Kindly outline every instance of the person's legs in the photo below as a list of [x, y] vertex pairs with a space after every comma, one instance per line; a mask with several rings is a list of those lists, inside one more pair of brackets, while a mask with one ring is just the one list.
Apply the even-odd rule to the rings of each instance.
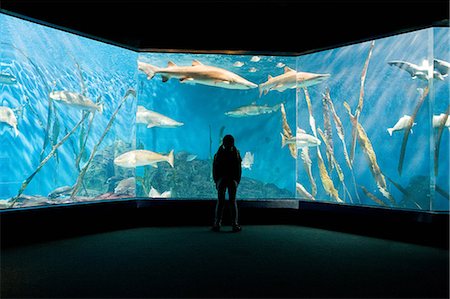
[[228, 183], [228, 191], [230, 203], [231, 221], [233, 227], [237, 227], [239, 226], [238, 217], [238, 209], [236, 199], [237, 187], [234, 181], [232, 181]]
[[225, 201], [226, 184], [223, 183], [225, 182], [219, 182], [218, 185], [218, 199], [216, 205], [215, 216], [214, 227], [220, 227], [222, 219], [223, 212]]

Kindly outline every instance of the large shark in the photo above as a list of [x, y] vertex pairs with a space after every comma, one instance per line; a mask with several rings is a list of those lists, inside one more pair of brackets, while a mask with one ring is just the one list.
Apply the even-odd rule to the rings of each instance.
[[226, 116], [238, 118], [258, 115], [271, 113], [279, 110], [281, 105], [282, 104], [277, 104], [273, 106], [263, 105], [257, 105], [254, 103], [250, 104], [252, 105], [246, 105], [224, 113]]
[[90, 99], [80, 94], [75, 92], [66, 91], [53, 91], [49, 94], [50, 98], [63, 104], [71, 106], [85, 110], [89, 110], [91, 111], [98, 110], [101, 114], [103, 111], [103, 104], [98, 103], [96, 104]]
[[123, 154], [119, 156], [114, 159], [114, 164], [122, 167], [131, 168], [142, 166], [150, 165], [153, 167], [157, 168], [157, 162], [168, 162], [174, 168], [174, 155], [172, 149], [168, 155], [164, 155], [147, 150], [133, 150]]
[[287, 89], [302, 88], [318, 84], [330, 77], [330, 74], [319, 74], [303, 72], [298, 72], [286, 66], [284, 69], [284, 74], [274, 77], [269, 75], [267, 81], [259, 85], [260, 97], [262, 93], [266, 94], [272, 90], [276, 90], [282, 92]]
[[19, 136], [19, 132], [17, 128], [18, 122], [17, 124], [17, 119], [15, 115], [13, 110], [11, 108], [4, 106], [0, 106], [0, 123], [4, 123], [8, 125], [13, 128], [15, 137]]
[[171, 78], [179, 79], [181, 83], [196, 84], [200, 84], [230, 89], [249, 89], [256, 88], [257, 85], [249, 81], [230, 71], [221, 68], [205, 65], [194, 59], [191, 66], [178, 66], [169, 60], [167, 68], [158, 67], [139, 61], [138, 64], [138, 69], [146, 74], [149, 80], [153, 78], [156, 74], [160, 74], [164, 83]]
[[290, 137], [292, 138], [287, 138], [281, 133], [280, 132], [282, 139], [282, 147], [283, 147], [287, 144], [292, 144], [290, 143], [296, 144], [297, 148], [310, 147], [319, 146], [322, 142], [317, 138], [316, 137], [306, 133], [303, 129], [299, 128], [297, 128], [296, 136]]
[[[420, 66], [409, 62], [403, 61], [391, 61], [387, 63], [391, 66], [395, 66], [407, 72], [411, 75], [412, 79], [416, 79], [417, 78], [428, 82], [429, 76], [428, 77], [429, 68], [427, 65], [424, 65]], [[433, 73], [433, 78], [435, 79], [444, 80], [444, 78], [442, 74], [438, 71], [434, 70]]]
[[137, 109], [136, 118], [136, 123], [139, 123], [147, 125], [147, 128], [157, 127], [166, 128], [175, 128], [183, 125], [183, 123], [174, 120], [168, 117], [153, 111], [146, 109], [144, 106], [138, 105]]

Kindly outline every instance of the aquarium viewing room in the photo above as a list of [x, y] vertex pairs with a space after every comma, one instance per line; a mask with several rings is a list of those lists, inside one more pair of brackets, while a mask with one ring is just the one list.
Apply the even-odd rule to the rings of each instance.
[[1, 250], [0, 298], [449, 298], [450, 124], [450, 37], [448, 1], [236, 1], [78, 1], [23, 1], [1, 0], [0, 7], [0, 203]]

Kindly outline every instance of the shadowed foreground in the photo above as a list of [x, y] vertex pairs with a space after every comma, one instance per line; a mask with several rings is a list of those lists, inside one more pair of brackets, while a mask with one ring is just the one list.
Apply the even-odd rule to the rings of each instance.
[[449, 258], [447, 250], [430, 247], [293, 225], [248, 225], [239, 233], [229, 233], [230, 227], [224, 227], [221, 233], [214, 233], [204, 226], [176, 227], [145, 227], [102, 233], [4, 249], [1, 254], [1, 297], [117, 297], [333, 297], [449, 297]]

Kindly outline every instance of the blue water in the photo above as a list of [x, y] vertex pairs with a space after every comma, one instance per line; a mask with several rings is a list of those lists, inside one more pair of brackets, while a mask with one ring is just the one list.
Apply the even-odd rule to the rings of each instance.
[[[48, 95], [51, 90], [67, 90], [82, 93], [95, 101], [99, 98], [104, 104], [104, 113], [96, 113], [86, 147], [88, 156], [101, 137], [115, 109], [127, 90], [133, 88], [137, 93], [137, 98], [131, 97], [119, 111], [110, 131], [99, 147], [89, 170], [100, 169], [102, 164], [99, 154], [109, 154], [102, 160], [109, 161], [107, 174], [95, 173], [100, 183], [87, 183], [91, 198], [106, 193], [106, 178], [113, 176], [145, 178], [145, 183], [139, 182], [134, 195], [145, 196], [151, 186], [171, 189], [173, 198], [189, 198], [188, 190], [176, 187], [181, 176], [193, 182], [205, 180], [205, 192], [197, 198], [214, 198], [207, 166], [202, 168], [203, 173], [196, 173], [198, 167], [209, 165], [223, 135], [232, 133], [243, 158], [247, 151], [255, 155], [251, 169], [243, 168], [243, 182], [237, 197], [253, 198], [244, 191], [246, 184], [274, 190], [271, 197], [301, 197], [296, 192], [296, 182], [300, 183], [311, 193], [311, 187], [301, 159], [293, 159], [287, 147], [281, 148], [281, 112], [241, 118], [232, 118], [223, 113], [253, 103], [272, 106], [284, 102], [288, 122], [292, 131], [299, 127], [310, 134], [309, 115], [303, 90], [289, 89], [283, 92], [273, 91], [260, 97], [258, 89], [236, 90], [200, 85], [183, 84], [174, 78], [163, 83], [159, 74], [149, 81], [143, 72], [137, 70], [137, 60], [165, 68], [169, 60], [181, 66], [188, 66], [195, 59], [204, 64], [223, 68], [233, 72], [256, 84], [266, 82], [269, 74], [274, 77], [285, 72], [280, 63], [298, 71], [316, 73], [328, 73], [332, 76], [324, 82], [308, 88], [316, 126], [323, 129], [322, 95], [328, 87], [337, 113], [344, 126], [346, 147], [350, 153], [352, 126], [342, 102], [347, 101], [354, 114], [359, 98], [361, 73], [370, 48], [369, 42], [294, 57], [284, 56], [259, 56], [259, 62], [251, 61], [252, 55], [193, 54], [187, 53], [138, 53], [0, 14], [0, 72], [14, 74], [18, 84], [0, 84], [1, 105], [14, 108], [24, 105], [22, 114], [17, 110], [19, 136], [15, 137], [10, 127], [0, 123], [0, 199], [5, 200], [16, 195], [22, 183], [39, 165], [47, 123]], [[444, 129], [440, 146], [439, 173], [434, 176], [434, 130], [431, 126], [431, 115], [444, 113], [449, 104], [450, 92], [449, 76], [443, 81], [434, 80], [430, 86], [430, 94], [418, 113], [408, 141], [401, 176], [397, 170], [404, 131], [395, 132], [390, 137], [387, 131], [405, 114], [411, 115], [420, 97], [420, 89], [426, 88], [426, 82], [412, 79], [408, 73], [386, 63], [393, 60], [403, 60], [420, 65], [435, 58], [450, 61], [450, 41], [448, 28], [433, 28], [376, 40], [366, 76], [364, 102], [359, 121], [366, 132], [376, 154], [377, 162], [387, 182], [387, 188], [396, 201], [395, 208], [418, 209], [408, 199], [419, 201], [422, 209], [449, 210], [449, 199], [434, 192], [433, 183], [449, 193], [449, 130]], [[352, 173], [345, 162], [342, 145], [331, 117], [334, 152], [345, 178], [346, 193], [335, 171], [330, 171], [323, 142], [319, 148], [333, 184], [346, 204], [378, 205], [363, 193], [361, 186], [387, 203], [378, 189], [361, 146], [357, 143]], [[23, 194], [45, 196], [57, 187], [75, 184], [79, 172], [75, 164], [81, 133], [79, 128], [57, 151], [58, 156], [50, 159], [30, 182]], [[181, 168], [171, 169], [162, 165], [157, 169], [138, 167], [127, 171], [111, 164], [114, 157], [134, 148], [141, 148], [165, 154], [173, 149], [178, 160], [182, 152], [196, 156], [193, 161], [175, 161]], [[134, 122], [137, 104], [185, 124], [177, 128], [150, 128]], [[56, 111], [51, 120], [59, 125], [58, 141], [80, 121], [82, 110], [54, 103]], [[326, 194], [319, 174], [316, 148], [310, 148], [312, 171], [317, 187], [316, 200], [336, 201]], [[408, 191], [407, 197], [389, 181], [388, 177]], [[47, 145], [43, 157], [50, 153], [51, 147]], [[68, 197], [62, 197], [51, 203], [63, 202]], [[236, 61], [244, 64], [239, 67], [235, 66]]]

